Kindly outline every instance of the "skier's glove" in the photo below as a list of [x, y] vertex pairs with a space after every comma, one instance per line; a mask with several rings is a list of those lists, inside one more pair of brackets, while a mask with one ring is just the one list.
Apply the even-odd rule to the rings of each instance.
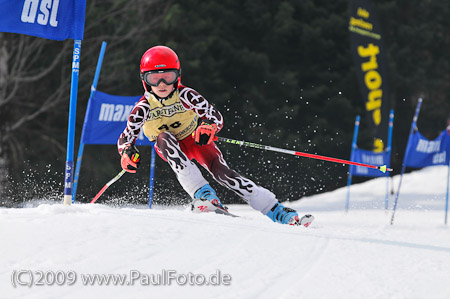
[[140, 164], [140, 156], [139, 152], [135, 146], [131, 144], [127, 144], [122, 153], [121, 160], [121, 165], [124, 170], [131, 173], [136, 173], [136, 171]]
[[195, 141], [195, 143], [202, 146], [203, 145], [209, 144], [213, 141], [215, 141], [219, 138], [215, 135], [217, 131], [217, 126], [215, 123], [202, 120], [202, 122], [193, 133], [192, 135]]

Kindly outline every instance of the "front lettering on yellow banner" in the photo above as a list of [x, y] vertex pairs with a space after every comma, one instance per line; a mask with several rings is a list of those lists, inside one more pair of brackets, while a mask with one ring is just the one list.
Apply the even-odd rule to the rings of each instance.
[[361, 17], [366, 18], [366, 19], [369, 18], [370, 14], [369, 11], [368, 11], [365, 9], [361, 7], [358, 7], [357, 11], [357, 15]]
[[377, 126], [381, 123], [381, 117], [382, 95], [383, 94], [381, 86], [382, 86], [382, 80], [381, 76], [377, 70], [378, 69], [377, 56], [379, 53], [379, 47], [374, 45], [371, 42], [367, 47], [361, 46], [358, 47], [358, 56], [365, 58], [369, 58], [369, 60], [361, 64], [361, 68], [365, 75], [364, 80], [366, 87], [370, 90], [367, 97], [366, 106], [366, 111], [372, 111], [372, 116], [374, 124]]
[[384, 144], [382, 140], [378, 138], [374, 140], [373, 147], [373, 152], [375, 153], [379, 153], [383, 152], [384, 146]]

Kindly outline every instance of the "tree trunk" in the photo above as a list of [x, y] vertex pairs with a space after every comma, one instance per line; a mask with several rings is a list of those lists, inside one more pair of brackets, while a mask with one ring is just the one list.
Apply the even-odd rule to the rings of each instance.
[[[6, 160], [6, 152], [5, 147], [2, 141], [4, 134], [4, 130], [6, 126], [4, 124], [0, 126], [0, 205], [4, 205], [6, 203], [5, 192], [7, 188], [7, 184], [8, 170]], [[4, 34], [0, 32], [0, 103], [5, 98], [7, 77], [8, 71], [8, 53], [6, 45], [6, 41], [4, 38]], [[0, 121], [5, 121], [4, 112], [5, 109], [2, 109], [0, 113]]]

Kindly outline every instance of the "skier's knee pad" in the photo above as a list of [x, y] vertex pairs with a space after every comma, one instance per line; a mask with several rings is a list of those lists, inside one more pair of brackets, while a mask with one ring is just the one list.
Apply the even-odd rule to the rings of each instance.
[[156, 139], [156, 145], [158, 148], [158, 154], [162, 155], [164, 160], [168, 162], [173, 171], [176, 173], [178, 181], [179, 181], [185, 191], [193, 198], [195, 191], [207, 183], [197, 166], [191, 162], [184, 152], [181, 149], [178, 141], [172, 133], [166, 132], [161, 132]]
[[162, 147], [164, 143], [164, 141], [170, 140], [177, 141], [175, 137], [172, 133], [168, 132], [163, 132], [159, 134], [156, 139], [156, 144], [157, 144], [159, 148], [161, 144]]
[[162, 155], [164, 160], [166, 160], [166, 161], [170, 159], [169, 155], [169, 151], [171, 153], [177, 153], [179, 157], [180, 156], [184, 158], [184, 154], [181, 150], [179, 144], [177, 140], [173, 134], [168, 132], [161, 132], [157, 137], [156, 142], [156, 146], [158, 149], [158, 153]]

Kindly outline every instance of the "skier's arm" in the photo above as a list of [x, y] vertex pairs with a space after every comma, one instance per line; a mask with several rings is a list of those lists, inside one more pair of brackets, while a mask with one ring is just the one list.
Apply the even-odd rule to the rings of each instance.
[[196, 91], [190, 88], [181, 85], [180, 92], [180, 99], [186, 109], [193, 110], [203, 121], [204, 119], [206, 123], [215, 124], [217, 128], [216, 132], [218, 132], [222, 129], [223, 125], [223, 118], [220, 112], [213, 107], [205, 98]]
[[134, 107], [132, 111], [129, 116], [126, 127], [122, 133], [119, 137], [117, 144], [119, 154], [122, 155], [123, 152], [126, 146], [130, 145], [134, 145], [135, 142], [147, 117], [150, 108], [148, 103], [145, 98], [142, 98]]

